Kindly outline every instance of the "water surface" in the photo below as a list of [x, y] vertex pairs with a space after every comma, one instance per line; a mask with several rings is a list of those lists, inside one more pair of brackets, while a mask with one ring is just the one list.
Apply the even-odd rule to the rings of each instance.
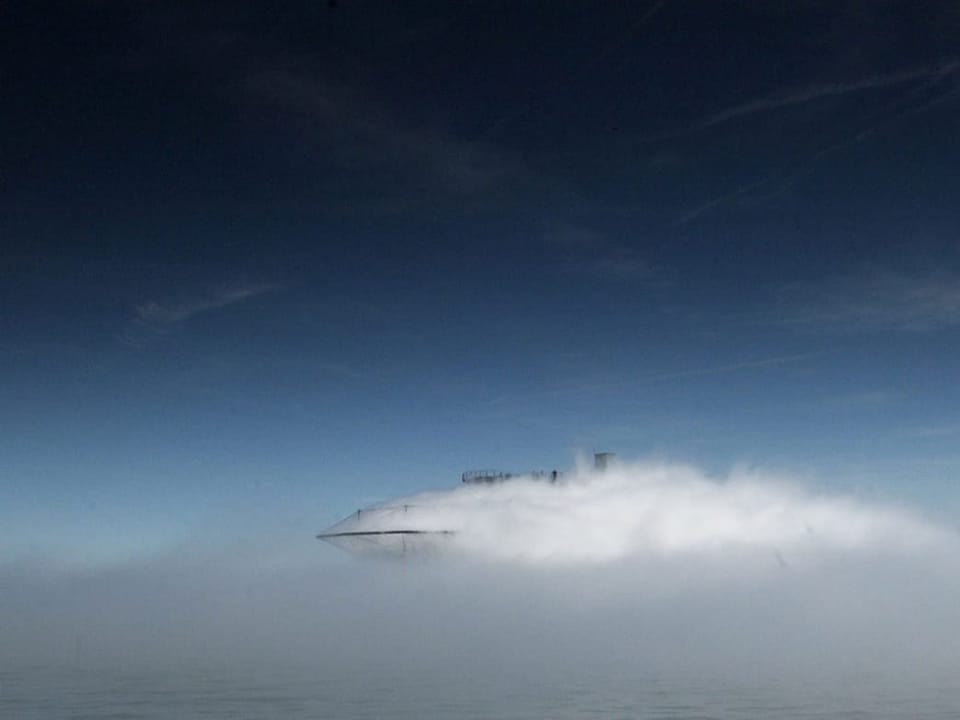
[[960, 718], [960, 682], [948, 678], [900, 679], [867, 675], [815, 680], [688, 677], [588, 671], [561, 675], [535, 672], [498, 674], [495, 668], [476, 668], [475, 672], [432, 674], [406, 668], [400, 659], [394, 669], [323, 671], [304, 668], [230, 668], [205, 666], [140, 669], [38, 666], [3, 669], [0, 673], [0, 717], [27, 720], [111, 718], [115, 720], [245, 718], [342, 718], [346, 719], [403, 718], [426, 720], [437, 718], [537, 720], [544, 718], [736, 719], [741, 718]]

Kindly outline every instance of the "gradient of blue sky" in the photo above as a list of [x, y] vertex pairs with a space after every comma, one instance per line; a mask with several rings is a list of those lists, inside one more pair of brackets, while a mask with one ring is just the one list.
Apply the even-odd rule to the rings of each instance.
[[369, 500], [454, 484], [463, 468], [492, 465], [516, 469], [566, 467], [577, 451], [666, 456], [720, 471], [740, 462], [780, 468], [828, 487], [907, 500], [955, 521], [959, 508], [960, 215], [957, 144], [960, 14], [951, 2], [662, 3], [340, 3], [266, 9], [232, 3], [180, 11], [159, 4], [8, 5], [3, 9], [0, 226], [0, 544], [14, 551], [85, 561], [149, 553], [259, 513], [298, 518], [295, 531], [309, 533]]

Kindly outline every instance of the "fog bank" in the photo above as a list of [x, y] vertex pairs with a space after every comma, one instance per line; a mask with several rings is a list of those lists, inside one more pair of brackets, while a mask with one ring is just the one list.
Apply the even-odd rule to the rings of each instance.
[[810, 559], [826, 553], [917, 552], [955, 545], [956, 535], [901, 507], [866, 503], [849, 496], [814, 493], [776, 476], [754, 471], [738, 471], [723, 479], [710, 477], [693, 467], [678, 464], [619, 463], [601, 473], [582, 466], [553, 482], [544, 477], [523, 476], [489, 484], [463, 485], [451, 490], [403, 497], [357, 512], [328, 531], [347, 535], [404, 531], [453, 534], [435, 543], [481, 559], [539, 564], [590, 564], [642, 557], [672, 557], [709, 553], [730, 559], [731, 553], [766, 551], [781, 564], [791, 558]]
[[912, 676], [960, 672], [960, 655], [952, 631], [960, 625], [960, 558], [954, 533], [906, 509], [820, 493], [751, 471], [716, 480], [689, 466], [634, 464], [612, 469], [603, 477], [577, 470], [555, 486], [535, 479], [407, 497], [407, 521], [457, 529], [451, 551], [387, 561], [360, 561], [305, 534], [289, 534], [282, 517], [273, 525], [254, 524], [231, 539], [198, 538], [164, 555], [96, 569], [72, 570], [32, 560], [0, 566], [0, 661], [7, 667], [28, 663], [116, 667], [293, 666], [332, 678], [378, 677], [386, 684], [417, 679], [520, 682], [592, 675], [789, 677], [871, 672], [908, 682]]

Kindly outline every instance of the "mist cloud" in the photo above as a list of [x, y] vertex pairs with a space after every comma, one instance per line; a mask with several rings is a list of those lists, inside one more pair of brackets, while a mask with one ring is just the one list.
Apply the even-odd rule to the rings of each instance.
[[[902, 508], [865, 503], [852, 497], [812, 492], [782, 479], [761, 472], [741, 470], [719, 480], [693, 467], [678, 464], [637, 463], [619, 464], [600, 474], [582, 466], [553, 484], [548, 477], [518, 477], [502, 483], [462, 486], [452, 490], [414, 495], [369, 508], [351, 516], [330, 530], [335, 533], [389, 533], [407, 530], [417, 533], [451, 533], [434, 542], [481, 559], [559, 565], [602, 563], [634, 558], [765, 552], [780, 565], [794, 558], [808, 559], [823, 553], [916, 552], [955, 545], [955, 535]], [[387, 535], [381, 546], [395, 545], [396, 537]], [[407, 539], [424, 545], [426, 539], [415, 537]]]
[[483, 686], [519, 693], [539, 683], [562, 689], [575, 679], [588, 685], [621, 677], [628, 688], [640, 677], [674, 677], [685, 681], [723, 675], [787, 679], [869, 672], [886, 673], [902, 686], [918, 687], [939, 671], [952, 678], [960, 668], [960, 651], [948, 630], [960, 624], [960, 558], [954, 533], [905, 508], [816, 491], [768, 473], [739, 469], [720, 479], [684, 464], [648, 462], [613, 466], [602, 476], [580, 467], [552, 485], [547, 477], [414, 495], [348, 519], [338, 527], [408, 527], [455, 530], [440, 553], [405, 556], [404, 562], [360, 562], [312, 538], [300, 515], [249, 512], [234, 532], [214, 527], [170, 551], [98, 568], [64, 569], [30, 559], [0, 567], [0, 663], [49, 662], [78, 666], [294, 668], [330, 683], [333, 698], [357, 678], [386, 687], [423, 688], [442, 698]]

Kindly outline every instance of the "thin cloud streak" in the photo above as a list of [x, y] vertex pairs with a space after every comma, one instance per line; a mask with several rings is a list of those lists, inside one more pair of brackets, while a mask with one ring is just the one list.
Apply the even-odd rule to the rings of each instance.
[[271, 105], [293, 115], [308, 118], [311, 122], [300, 138], [306, 152], [321, 154], [327, 159], [332, 157], [345, 168], [380, 174], [387, 172], [416, 177], [421, 182], [427, 182], [437, 192], [470, 195], [487, 191], [503, 180], [521, 174], [524, 170], [516, 160], [488, 143], [466, 141], [440, 127], [406, 121], [388, 108], [361, 94], [347, 92], [309, 74], [274, 68], [251, 75], [245, 81], [248, 99], [258, 105]]
[[[767, 112], [790, 107], [796, 107], [827, 98], [844, 96], [870, 90], [891, 88], [919, 80], [925, 80], [919, 87], [926, 87], [954, 74], [960, 67], [960, 60], [951, 58], [934, 67], [925, 67], [871, 76], [854, 81], [813, 84], [763, 96], [747, 102], [731, 106], [706, 116], [678, 129], [669, 130], [640, 137], [637, 141], [642, 144], [652, 144], [685, 137], [736, 120]], [[931, 105], [939, 103], [937, 98]]]
[[653, 283], [663, 282], [662, 278], [658, 278], [656, 269], [647, 261], [637, 249], [612, 240], [593, 229], [561, 223], [547, 231], [544, 239], [550, 247], [552, 255], [559, 255], [559, 270], [575, 275], [584, 275], [603, 280], [638, 281]]
[[798, 362], [820, 356], [823, 353], [815, 352], [808, 352], [746, 361], [713, 367], [649, 376], [644, 379], [649, 382], [656, 382], [665, 380], [725, 374], [743, 370], [779, 366]]
[[772, 182], [774, 177], [767, 177], [739, 186], [732, 191], [712, 198], [685, 213], [673, 223], [675, 228], [685, 225], [714, 210], [740, 198]]
[[[674, 223], [675, 227], [686, 225], [715, 210], [747, 196], [769, 199], [778, 196], [801, 179], [811, 174], [822, 160], [865, 141], [875, 138], [879, 133], [905, 119], [933, 109], [957, 97], [960, 90], [955, 83], [945, 88], [938, 88], [943, 78], [949, 76], [959, 65], [955, 63], [948, 66], [941, 72], [929, 76], [928, 80], [886, 106], [858, 129], [845, 136], [818, 148], [791, 165], [742, 185], [729, 192], [725, 192], [711, 198], [685, 213]], [[772, 185], [774, 187], [760, 195], [757, 191]], [[931, 90], [935, 90], [929, 97], [923, 98], [923, 94]]]
[[736, 119], [791, 106], [800, 105], [825, 98], [834, 97], [875, 89], [891, 87], [915, 80], [948, 75], [960, 67], [960, 62], [951, 59], [935, 67], [927, 67], [870, 76], [853, 81], [828, 83], [808, 86], [770, 95], [745, 103], [729, 107], [705, 118], [694, 125], [695, 129], [706, 129]]
[[782, 322], [807, 330], [833, 332], [866, 331], [930, 332], [960, 325], [960, 277], [956, 273], [941, 271], [920, 275], [875, 268], [862, 271], [858, 274], [834, 278], [818, 286], [790, 285], [781, 291]]
[[522, 397], [529, 398], [591, 396], [602, 392], [623, 391], [641, 385], [735, 373], [750, 370], [760, 370], [798, 363], [821, 356], [822, 352], [808, 352], [753, 359], [714, 366], [695, 368], [670, 372], [640, 375], [630, 380], [613, 380], [605, 382], [571, 382], [564, 385], [525, 395], [514, 393], [509, 396], [502, 395], [494, 397], [483, 403], [486, 407], [493, 408], [511, 407]]
[[226, 286], [206, 295], [178, 302], [163, 302], [152, 300], [136, 306], [133, 319], [120, 338], [127, 344], [139, 347], [170, 332], [175, 328], [202, 314], [242, 302], [276, 289], [278, 286], [268, 283], [250, 283], [231, 286]]
[[556, 395], [579, 394], [624, 389], [637, 385], [690, 378], [703, 377], [733, 373], [753, 369], [760, 369], [781, 366], [796, 363], [816, 357], [822, 353], [809, 352], [755, 359], [714, 366], [639, 376], [633, 380], [604, 383], [583, 384], [552, 390], [547, 394]]
[[906, 437], [916, 439], [943, 439], [956, 437], [960, 436], [960, 423], [925, 426], [910, 428], [906, 429], [902, 434]]

